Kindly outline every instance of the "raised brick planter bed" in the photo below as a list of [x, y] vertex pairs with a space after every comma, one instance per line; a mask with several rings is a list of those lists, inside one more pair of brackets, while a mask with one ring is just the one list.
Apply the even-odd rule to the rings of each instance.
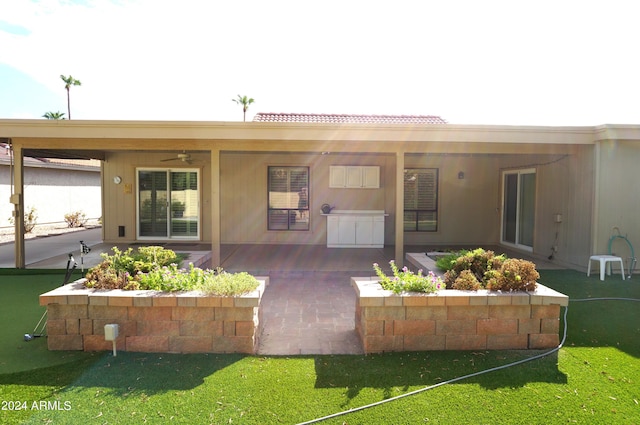
[[268, 277], [258, 277], [261, 286], [251, 293], [237, 297], [225, 297], [207, 296], [194, 292], [168, 293], [153, 291], [96, 290], [83, 287], [83, 279], [40, 295], [40, 305], [47, 307], [48, 317], [47, 326], [48, 350], [78, 350], [91, 351], [112, 350], [112, 342], [104, 340], [104, 324], [119, 324], [119, 332], [115, 347], [119, 350], [142, 352], [165, 352], [188, 353], [202, 352], [221, 353], [254, 353], [256, 349], [260, 315], [259, 308], [261, 297], [268, 282]]
[[444, 290], [434, 294], [413, 293], [396, 295], [391, 291], [383, 290], [375, 278], [352, 277], [351, 282], [356, 291], [356, 329], [361, 339], [365, 353], [396, 351], [513, 349], [543, 349], [557, 347], [559, 343], [560, 306], [568, 306], [568, 297], [540, 284], [535, 292], [499, 293], [485, 290], [477, 291]]

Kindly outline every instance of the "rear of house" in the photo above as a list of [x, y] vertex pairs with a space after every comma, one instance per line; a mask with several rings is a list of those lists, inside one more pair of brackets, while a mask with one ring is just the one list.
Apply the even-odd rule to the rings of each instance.
[[[402, 262], [404, 246], [434, 247], [504, 245], [569, 267], [584, 268], [591, 252], [605, 253], [612, 227], [617, 227], [633, 240], [640, 240], [640, 225], [633, 215], [639, 198], [629, 183], [638, 173], [632, 165], [640, 159], [639, 126], [552, 127], [465, 126], [426, 122], [380, 123], [307, 122], [289, 122], [278, 113], [280, 120], [245, 123], [98, 122], [69, 122], [44, 131], [45, 122], [0, 122], [1, 135], [11, 137], [14, 146], [25, 150], [56, 149], [62, 153], [75, 147], [89, 156], [103, 160], [103, 238], [111, 243], [183, 241], [211, 244], [214, 260], [221, 244], [289, 244], [326, 245], [331, 232], [327, 222], [336, 213], [380, 215], [372, 224], [346, 220], [343, 229], [375, 234], [384, 245], [396, 247], [396, 260]], [[325, 203], [335, 209], [327, 215], [320, 209]]]

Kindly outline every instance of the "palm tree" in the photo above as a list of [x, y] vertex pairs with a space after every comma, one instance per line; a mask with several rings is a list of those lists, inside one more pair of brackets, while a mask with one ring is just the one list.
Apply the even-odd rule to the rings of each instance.
[[62, 120], [66, 119], [64, 117], [65, 113], [59, 112], [60, 111], [54, 112], [48, 111], [50, 112], [46, 112], [42, 117], [50, 120]]
[[70, 75], [67, 77], [63, 75], [60, 75], [61, 79], [65, 82], [65, 88], [67, 92], [68, 114], [69, 121], [71, 119], [70, 104], [70, 88], [72, 85], [75, 86], [80, 86], [81, 82], [80, 81], [75, 79]]
[[233, 99], [231, 100], [238, 104], [242, 106], [243, 110], [243, 121], [247, 122], [246, 121], [246, 112], [248, 109], [250, 104], [254, 103], [254, 98], [249, 98], [246, 96], [242, 96], [238, 95], [237, 99]]

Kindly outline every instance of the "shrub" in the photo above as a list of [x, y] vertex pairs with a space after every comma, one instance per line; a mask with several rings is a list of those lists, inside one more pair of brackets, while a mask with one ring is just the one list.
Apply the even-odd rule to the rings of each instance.
[[84, 283], [86, 287], [98, 289], [136, 289], [134, 284], [129, 280], [130, 276], [129, 272], [123, 271], [118, 271], [110, 260], [105, 259], [97, 266], [89, 269], [85, 277], [88, 280]]
[[529, 261], [521, 259], [507, 259], [502, 265], [499, 273], [491, 278], [487, 284], [487, 289], [493, 290], [510, 291], [532, 291], [536, 289], [538, 280], [540, 276], [535, 268], [535, 264]]
[[67, 224], [68, 228], [73, 228], [84, 227], [88, 220], [85, 213], [81, 211], [78, 211], [66, 214], [65, 213], [64, 219]]
[[388, 277], [381, 269], [377, 263], [372, 264], [377, 275], [380, 279], [380, 284], [384, 290], [391, 290], [395, 293], [410, 292], [416, 292], [433, 293], [445, 287], [441, 278], [436, 276], [430, 271], [427, 275], [423, 275], [420, 269], [416, 275], [405, 267], [400, 271], [395, 263], [392, 259], [389, 263], [393, 273], [393, 277]]
[[[28, 207], [26, 213], [25, 211], [23, 220], [24, 226], [24, 233], [30, 233], [35, 228], [38, 220], [38, 213], [37, 215], [35, 207]], [[9, 217], [9, 223], [14, 224], [16, 223], [13, 217]]]
[[493, 276], [493, 271], [499, 270], [506, 258], [503, 254], [497, 255], [492, 251], [486, 251], [480, 247], [474, 250], [466, 252], [455, 260], [451, 267], [445, 274], [445, 283], [447, 288], [453, 288], [456, 280], [463, 270], [467, 270], [473, 274], [482, 287], [486, 286], [487, 278]]
[[481, 284], [473, 273], [469, 270], [462, 270], [457, 277], [455, 281], [452, 286], [452, 289], [465, 290], [478, 290], [483, 288]]
[[225, 272], [220, 268], [213, 270], [204, 270], [189, 264], [189, 269], [182, 269], [177, 266], [182, 259], [172, 251], [158, 246], [139, 247], [136, 253], [130, 248], [125, 251], [121, 251], [116, 247], [112, 248], [114, 255], [102, 254], [103, 260], [99, 265], [89, 270], [86, 276], [87, 280], [85, 286], [98, 289], [153, 290], [170, 292], [177, 291], [200, 291], [205, 293], [226, 296], [238, 295], [252, 291], [258, 287], [259, 283], [255, 278], [247, 273], [239, 273], [233, 274]]
[[497, 291], [532, 291], [536, 289], [539, 274], [535, 268], [535, 264], [529, 261], [521, 259], [508, 259], [503, 255], [497, 255], [493, 252], [479, 249], [468, 252], [456, 259], [450, 270], [445, 273], [445, 283], [447, 288], [469, 290], [487, 289]]

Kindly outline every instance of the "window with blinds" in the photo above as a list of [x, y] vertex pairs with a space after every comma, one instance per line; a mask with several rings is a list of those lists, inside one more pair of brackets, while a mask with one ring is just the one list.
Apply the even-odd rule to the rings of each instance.
[[309, 167], [282, 166], [270, 166], [268, 169], [268, 230], [309, 230]]
[[404, 169], [404, 230], [411, 232], [433, 232], [437, 231], [438, 219], [437, 221], [438, 193], [438, 169]]

